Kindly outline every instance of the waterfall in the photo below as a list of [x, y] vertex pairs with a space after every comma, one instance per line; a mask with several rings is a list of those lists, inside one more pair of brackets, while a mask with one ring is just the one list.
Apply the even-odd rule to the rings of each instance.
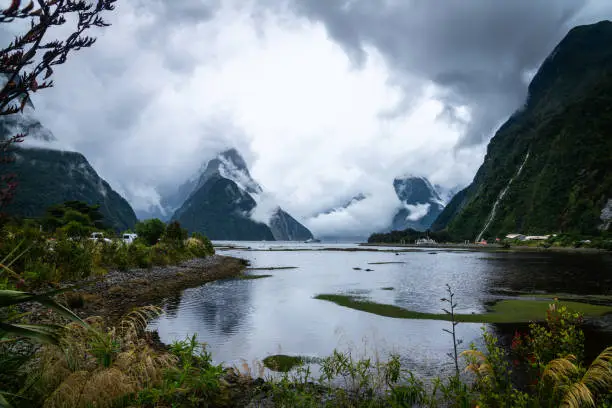
[[515, 175], [511, 177], [507, 184], [502, 190], [498, 196], [495, 202], [484, 226], [482, 230], [478, 235], [475, 242], [480, 242], [484, 233], [485, 233], [487, 229], [494, 219], [496, 214], [497, 209], [499, 204], [507, 192], [512, 183], [521, 173], [529, 157], [529, 151], [528, 151], [521, 165], [518, 169]]

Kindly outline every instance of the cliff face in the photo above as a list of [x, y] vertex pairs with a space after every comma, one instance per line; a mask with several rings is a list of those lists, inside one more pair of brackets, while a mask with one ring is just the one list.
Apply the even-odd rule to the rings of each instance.
[[541, 66], [529, 87], [529, 96], [524, 107], [509, 118], [490, 142], [484, 162], [478, 171], [472, 184], [455, 196], [433, 225], [434, 230], [447, 229], [455, 238], [468, 239], [495, 237], [511, 232], [542, 234], [557, 232], [571, 232], [587, 234], [610, 228], [605, 211], [612, 196], [612, 139], [610, 132], [612, 125], [612, 22], [606, 21], [572, 29]]

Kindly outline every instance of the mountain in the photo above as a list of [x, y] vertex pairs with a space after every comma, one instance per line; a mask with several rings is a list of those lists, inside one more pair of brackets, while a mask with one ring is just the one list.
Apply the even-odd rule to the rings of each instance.
[[456, 195], [432, 226], [435, 230], [447, 229], [455, 239], [470, 239], [495, 237], [512, 232], [528, 234], [545, 234], [557, 232], [595, 234], [603, 229], [610, 230], [609, 218], [612, 210], [612, 165], [612, 67], [612, 22], [603, 21], [595, 24], [575, 27], [566, 36], [543, 63], [528, 88], [528, 97], [524, 107], [510, 117], [501, 127], [488, 145], [486, 156], [471, 185]]
[[221, 240], [277, 240], [282, 241], [305, 240], [313, 237], [310, 231], [269, 199], [259, 184], [251, 177], [246, 163], [236, 149], [229, 149], [208, 162], [198, 176], [192, 178], [182, 185], [172, 196], [161, 201], [170, 208], [183, 200], [172, 217], [189, 230], [203, 233], [212, 239]]
[[317, 213], [317, 215], [322, 214], [326, 214], [326, 215], [330, 214], [344, 210], [357, 203], [366, 199], [368, 197], [362, 193], [359, 193], [344, 203], [340, 205], [328, 209], [319, 213]]
[[273, 213], [269, 222], [269, 226], [275, 239], [279, 241], [304, 241], [313, 238], [312, 233], [290, 215], [284, 211], [279, 206]]
[[7, 214], [25, 217], [36, 217], [43, 216], [47, 208], [53, 205], [72, 200], [84, 201], [91, 205], [99, 204], [106, 224], [119, 231], [134, 227], [137, 220], [134, 212], [128, 202], [110, 187], [108, 183], [99, 176], [82, 154], [74, 152], [62, 151], [49, 148], [57, 141], [53, 134], [36, 119], [28, 107], [27, 112], [0, 117], [0, 139], [4, 140], [18, 133], [27, 133], [26, 142], [23, 146], [17, 145], [14, 151], [15, 162], [0, 166], [0, 174], [14, 173], [17, 177], [18, 185], [14, 199], [5, 209]]
[[426, 178], [422, 177], [407, 176], [402, 178], [396, 178], [393, 182], [394, 188], [398, 198], [401, 202], [403, 206], [396, 214], [393, 219], [391, 229], [401, 231], [410, 228], [419, 231], [424, 231], [428, 229], [445, 207], [445, 202], [436, 189]]

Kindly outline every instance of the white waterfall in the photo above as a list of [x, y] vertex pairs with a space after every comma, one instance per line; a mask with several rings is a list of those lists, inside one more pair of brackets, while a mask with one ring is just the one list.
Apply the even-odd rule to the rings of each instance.
[[529, 150], [526, 155], [524, 160], [514, 176], [509, 180], [507, 184], [502, 190], [498, 196], [495, 202], [484, 226], [482, 230], [478, 235], [475, 242], [480, 242], [483, 235], [494, 219], [496, 214], [497, 209], [499, 204], [507, 192], [512, 183], [521, 173], [529, 157]]

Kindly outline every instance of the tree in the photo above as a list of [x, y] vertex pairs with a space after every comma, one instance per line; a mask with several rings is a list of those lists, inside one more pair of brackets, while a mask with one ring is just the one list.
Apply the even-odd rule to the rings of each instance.
[[166, 231], [166, 226], [164, 222], [156, 218], [142, 221], [137, 223], [135, 227], [136, 233], [139, 237], [149, 245], [155, 245], [158, 241], [164, 234]]
[[87, 230], [86, 235], [95, 230], [107, 230], [108, 228], [103, 222], [103, 216], [99, 210], [99, 205], [95, 205], [91, 206], [84, 202], [78, 201], [68, 201], [64, 203], [52, 206], [47, 209], [47, 213], [43, 220], [46, 231], [52, 232], [69, 224], [73, 224], [70, 230], [75, 230], [75, 224], [83, 225], [82, 231]]
[[[100, 16], [103, 12], [114, 10], [115, 0], [97, 0], [96, 2], [83, 0], [32, 0], [24, 6], [21, 0], [12, 0], [10, 6], [0, 13], [0, 24], [6, 24], [21, 20], [29, 22], [27, 31], [21, 35], [17, 35], [11, 43], [0, 51], [0, 76], [3, 76], [5, 81], [0, 90], [0, 116], [12, 115], [23, 111], [27, 104], [31, 104], [30, 93], [53, 86], [53, 81], [49, 79], [54, 72], [53, 67], [65, 63], [70, 52], [90, 47], [97, 40], [83, 34], [92, 27], [105, 27], [109, 25]], [[12, 153], [16, 144], [20, 143], [27, 135], [23, 133], [0, 139], [0, 165], [7, 165], [14, 160]], [[5, 173], [0, 178], [0, 209], [5, 207], [11, 200], [17, 187], [17, 179], [15, 174]], [[51, 28], [65, 25], [68, 21], [75, 21], [76, 26], [65, 38], [48, 41], [45, 37]]]
[[166, 231], [164, 235], [164, 240], [174, 244], [182, 245], [184, 240], [188, 238], [188, 231], [182, 227], [178, 221], [174, 221], [167, 225]]

